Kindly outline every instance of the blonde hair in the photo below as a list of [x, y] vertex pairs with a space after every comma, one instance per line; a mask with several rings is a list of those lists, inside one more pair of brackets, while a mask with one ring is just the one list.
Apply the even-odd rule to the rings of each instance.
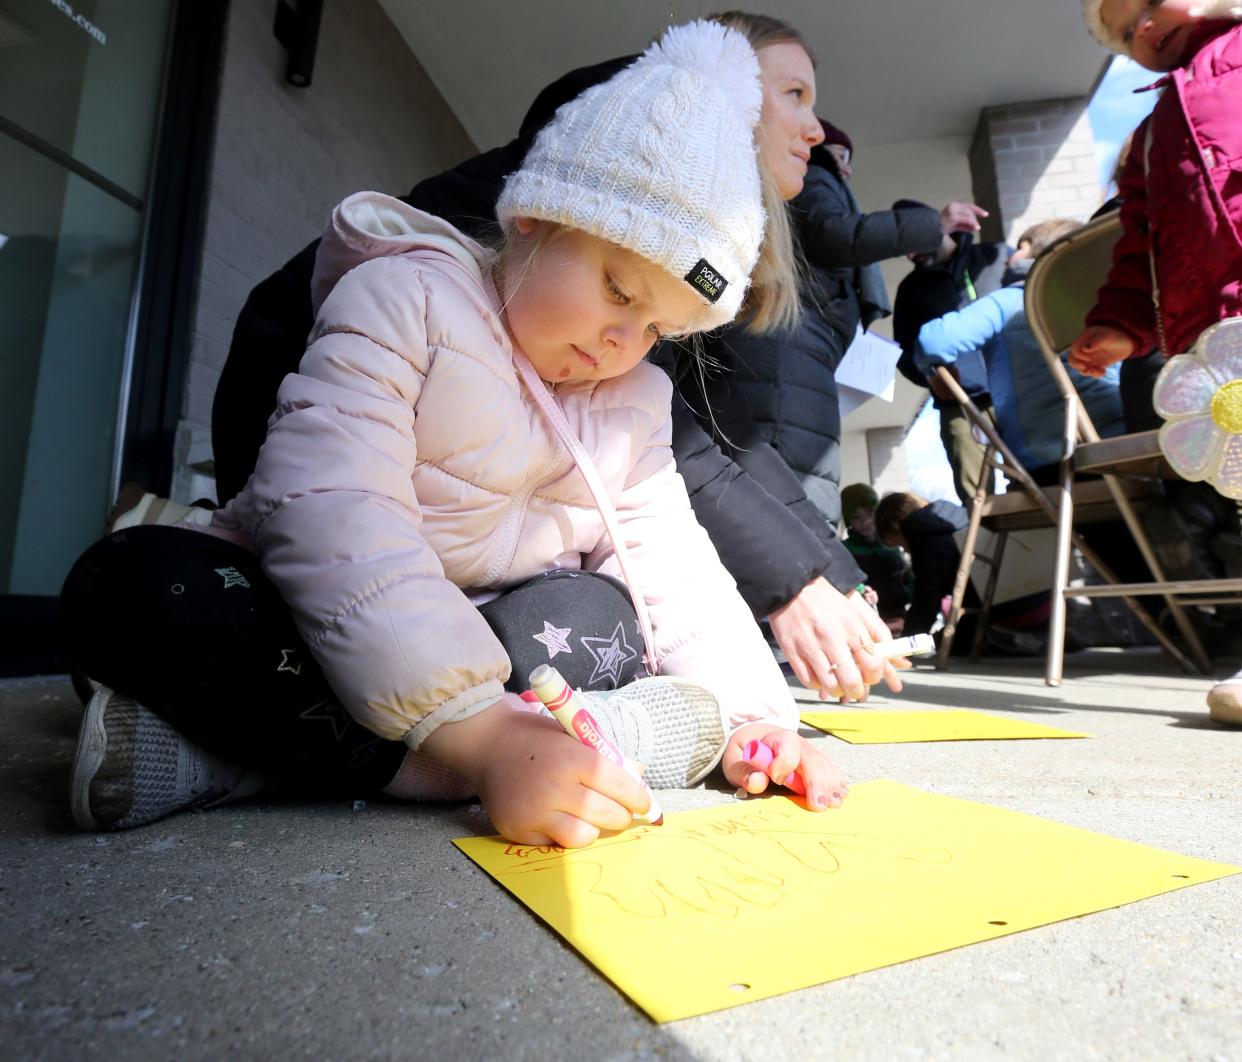
[[782, 43], [795, 43], [805, 51], [813, 66], [817, 65], [816, 57], [805, 38], [795, 27], [781, 19], [771, 16], [741, 11], [735, 9], [706, 16], [712, 20], [743, 34], [756, 52], [767, 46]]
[[758, 260], [752, 273], [751, 286], [739, 315], [749, 333], [760, 334], [776, 329], [794, 329], [801, 321], [799, 284], [804, 272], [802, 255], [794, 238], [787, 204], [782, 198], [773, 179], [761, 164], [760, 169], [763, 204], [765, 212], [765, 229]]
[[[758, 261], [752, 275], [751, 286], [739, 316], [748, 332], [760, 334], [776, 329], [793, 329], [801, 322], [799, 284], [805, 271], [802, 256], [794, 239], [787, 206], [759, 154], [759, 166], [766, 223]], [[814, 67], [816, 60], [806, 41], [797, 29], [778, 18], [735, 10], [731, 10], [708, 17], [742, 34], [756, 52], [778, 43], [793, 43], [803, 48]], [[756, 134], [761, 135], [761, 127], [757, 127]]]
[[[493, 254], [489, 267], [499, 295], [503, 311], [528, 275], [538, 256], [571, 231], [579, 231], [559, 222], [538, 219], [536, 231], [529, 236], [522, 236], [515, 226], [507, 226], [495, 240], [485, 245]], [[673, 344], [688, 353], [693, 363], [698, 366], [705, 360], [702, 343], [702, 332], [693, 330], [689, 332], [662, 336], [658, 342]], [[614, 245], [632, 255], [635, 260], [655, 270], [663, 270], [662, 266], [620, 245]], [[605, 242], [603, 238], [584, 233], [587, 237]]]
[[[567, 231], [565, 226], [557, 222], [539, 221], [536, 230], [531, 237], [523, 237], [514, 225], [502, 227], [497, 237], [485, 245], [494, 255], [489, 267], [504, 311], [513, 295], [524, 281], [537, 256]], [[525, 254], [518, 263], [518, 254]]]
[[1017, 242], [1019, 246], [1024, 242], [1030, 243], [1029, 255], [1032, 260], [1041, 254], [1055, 241], [1081, 227], [1081, 223], [1072, 219], [1050, 219], [1027, 228], [1018, 238]]

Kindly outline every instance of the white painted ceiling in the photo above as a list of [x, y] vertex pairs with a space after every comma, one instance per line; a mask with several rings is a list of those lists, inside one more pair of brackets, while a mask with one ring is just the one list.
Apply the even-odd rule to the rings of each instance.
[[[848, 131], [858, 145], [970, 135], [982, 106], [1081, 95], [1090, 92], [1107, 56], [1084, 29], [1077, 0], [783, 0], [750, 3], [746, 9], [782, 17], [802, 30], [818, 58], [819, 113]], [[512, 138], [527, 108], [542, 87], [569, 69], [640, 50], [665, 26], [728, 6], [683, 0], [379, 0], [480, 150]]]

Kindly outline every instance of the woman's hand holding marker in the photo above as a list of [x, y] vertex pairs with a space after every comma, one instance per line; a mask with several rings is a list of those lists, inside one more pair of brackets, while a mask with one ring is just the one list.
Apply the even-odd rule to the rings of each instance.
[[900, 693], [902, 686], [896, 671], [911, 666], [905, 659], [877, 656], [870, 648], [874, 642], [890, 639], [890, 630], [858, 589], [843, 595], [821, 577], [813, 580], [791, 600], [768, 616], [769, 627], [799, 681], [809, 689], [815, 689], [823, 700], [865, 701], [871, 686], [883, 680], [892, 693]]
[[847, 595], [846, 599], [866, 631], [866, 637], [858, 647], [854, 649], [855, 658], [860, 661], [860, 666], [874, 667], [875, 663], [879, 662], [883, 679], [888, 689], [894, 693], [900, 693], [903, 687], [897, 671], [913, 667], [905, 655], [880, 650], [880, 645], [889, 643], [891, 632], [874, 607], [868, 604], [860, 592], [856, 590]]

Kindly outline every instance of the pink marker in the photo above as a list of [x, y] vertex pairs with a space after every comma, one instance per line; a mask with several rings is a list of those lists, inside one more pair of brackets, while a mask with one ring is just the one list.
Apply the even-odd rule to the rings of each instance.
[[[764, 741], [752, 740], [743, 747], [743, 760], [748, 765], [769, 774], [769, 769], [774, 757], [773, 750]], [[785, 778], [783, 785], [796, 794], [802, 796], [806, 796], [806, 787], [801, 774], [795, 771]]]
[[[559, 671], [549, 665], [540, 665], [529, 675], [530, 689], [569, 734], [642, 781], [641, 777], [615, 746], [605, 737], [596, 720], [578, 698]], [[637, 820], [660, 826], [663, 822], [663, 813], [653, 795], [648, 813], [634, 816]]]

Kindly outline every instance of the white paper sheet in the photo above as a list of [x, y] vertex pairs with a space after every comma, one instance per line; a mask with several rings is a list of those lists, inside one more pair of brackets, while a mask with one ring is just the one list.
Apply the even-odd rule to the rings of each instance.
[[895, 392], [895, 368], [901, 353], [899, 345], [882, 337], [860, 330], [851, 344], [835, 373], [840, 399], [840, 410], [843, 417], [874, 396], [891, 403]]

